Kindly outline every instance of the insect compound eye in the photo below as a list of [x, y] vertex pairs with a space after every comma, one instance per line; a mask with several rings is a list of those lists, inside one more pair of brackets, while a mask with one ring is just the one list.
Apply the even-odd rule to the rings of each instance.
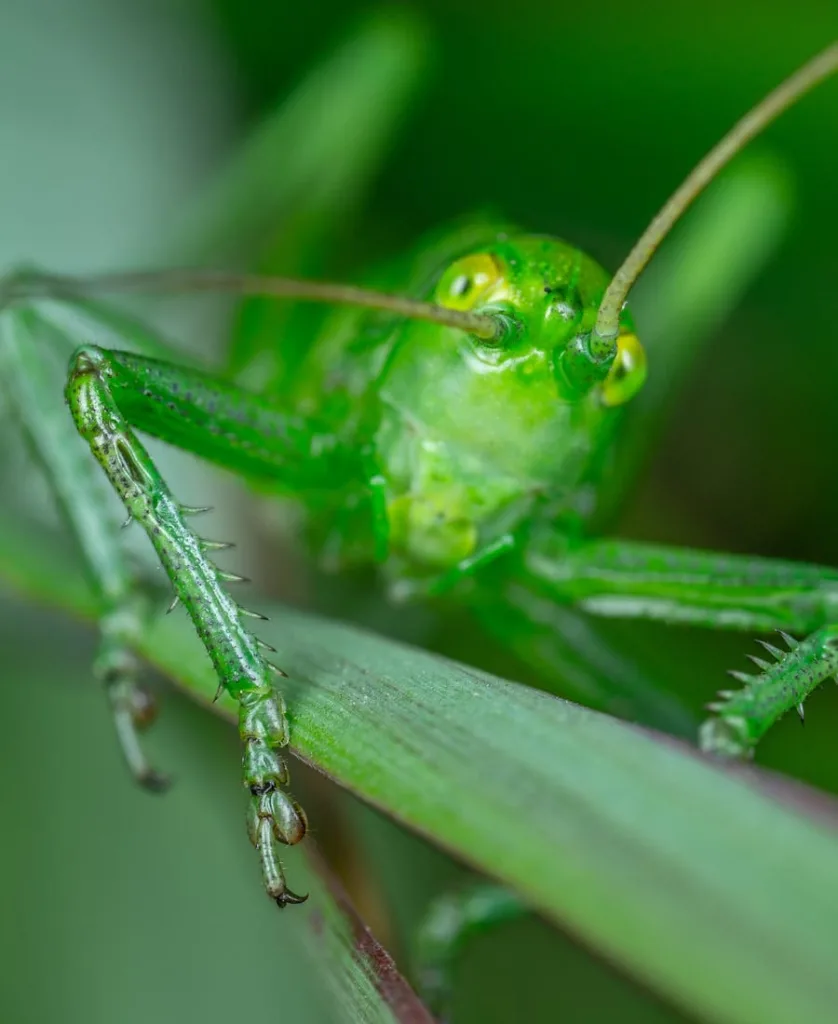
[[487, 253], [479, 253], [459, 259], [447, 269], [442, 278], [437, 289], [436, 301], [447, 308], [464, 311], [471, 310], [504, 283], [504, 276], [501, 266], [493, 256]]
[[617, 338], [617, 355], [607, 377], [603, 383], [601, 395], [603, 403], [608, 406], [617, 406], [625, 403], [635, 396], [645, 381], [647, 373], [647, 364], [645, 351], [636, 335], [632, 333], [622, 333]]

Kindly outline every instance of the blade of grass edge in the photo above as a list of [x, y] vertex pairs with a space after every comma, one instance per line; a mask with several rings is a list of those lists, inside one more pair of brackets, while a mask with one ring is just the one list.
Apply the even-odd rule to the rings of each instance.
[[307, 933], [306, 939], [310, 952], [333, 996], [337, 1021], [358, 1021], [367, 1024], [433, 1024], [433, 1019], [398, 970], [392, 958], [364, 923], [337, 879], [319, 853], [313, 841], [307, 841], [304, 858], [299, 858], [295, 866], [295, 877], [308, 886], [309, 899], [302, 909]]

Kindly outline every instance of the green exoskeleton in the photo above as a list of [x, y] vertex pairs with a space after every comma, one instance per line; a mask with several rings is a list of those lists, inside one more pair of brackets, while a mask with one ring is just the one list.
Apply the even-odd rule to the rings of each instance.
[[[533, 603], [556, 610], [542, 625], [570, 648], [575, 641], [562, 612], [572, 606], [599, 616], [640, 617], [720, 628], [811, 634], [799, 643], [785, 634], [786, 651], [766, 643], [768, 656], [738, 692], [724, 693], [699, 737], [706, 751], [747, 756], [771, 724], [838, 669], [838, 570], [595, 538], [588, 524], [622, 407], [639, 391], [646, 374], [644, 353], [625, 303], [630, 288], [675, 220], [734, 153], [804, 92], [838, 68], [838, 44], [832, 45], [783, 84], [735, 127], [667, 203], [614, 277], [567, 242], [483, 222], [443, 232], [403, 261], [399, 271], [371, 281], [379, 290], [197, 270], [71, 279], [27, 271], [5, 279], [3, 358], [9, 368], [16, 357], [15, 327], [32, 317], [49, 327], [44, 307], [104, 290], [230, 291], [336, 304], [317, 337], [251, 385], [165, 358], [92, 343], [74, 352], [65, 391], [73, 421], [129, 514], [147, 533], [217, 672], [219, 688], [238, 700], [251, 840], [259, 852], [266, 889], [279, 906], [301, 901], [285, 884], [278, 848], [304, 838], [306, 816], [287, 791], [288, 728], [281, 693], [282, 654], [261, 644], [225, 585], [238, 578], [215, 567], [211, 552], [224, 545], [198, 537], [190, 517], [204, 510], [181, 505], [134, 431], [153, 435], [243, 476], [261, 489], [298, 503], [312, 549], [331, 567], [376, 563], [394, 598], [430, 596], [466, 604], [502, 642], [506, 616], [526, 616]], [[111, 694], [125, 756], [138, 779], [154, 787], [162, 781], [145, 763], [133, 729], [144, 709], [132, 682], [131, 640], [136, 621], [134, 581], [110, 559], [118, 540], [73, 515], [73, 469], [50, 462], [49, 422], [29, 427], [104, 595], [103, 648], [97, 670]]]

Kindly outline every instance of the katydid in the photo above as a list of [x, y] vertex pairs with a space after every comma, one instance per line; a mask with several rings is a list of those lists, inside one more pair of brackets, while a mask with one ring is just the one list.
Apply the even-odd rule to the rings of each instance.
[[[281, 691], [282, 655], [261, 643], [225, 587], [239, 578], [216, 567], [210, 555], [223, 544], [198, 537], [190, 519], [203, 510], [180, 505], [134, 431], [143, 431], [228, 469], [303, 508], [310, 546], [329, 565], [377, 564], [393, 598], [431, 597], [469, 604], [502, 641], [505, 614], [526, 614], [528, 600], [580, 608], [594, 615], [650, 619], [747, 630], [782, 629], [786, 650], [768, 643], [756, 677], [739, 676], [743, 690], [724, 693], [699, 737], [705, 750], [729, 756], [748, 755], [771, 724], [838, 669], [838, 569], [593, 538], [588, 517], [620, 410], [640, 390], [646, 373], [644, 352], [625, 304], [629, 290], [670, 228], [709, 181], [757, 132], [838, 67], [838, 44], [832, 44], [756, 106], [695, 169], [655, 218], [613, 278], [580, 250], [558, 239], [523, 233], [513, 226], [481, 223], [444, 232], [407, 260], [397, 280], [385, 279], [380, 290], [293, 279], [199, 270], [144, 272], [72, 278], [27, 271], [7, 276], [0, 297], [10, 313], [38, 315], [40, 303], [111, 291], [226, 291], [339, 305], [301, 357], [257, 391], [180, 362], [89, 343], [72, 356], [65, 393], [73, 421], [133, 520], [143, 528], [216, 669], [219, 687], [239, 702], [251, 841], [258, 850], [267, 891], [280, 907], [303, 900], [286, 885], [278, 848], [304, 838], [306, 816], [287, 791], [287, 725]], [[108, 603], [100, 674], [110, 689], [126, 758], [140, 782], [157, 787], [162, 779], [145, 764], [132, 725], [144, 708], [137, 698], [129, 656], [135, 595], [130, 578], [109, 571], [107, 557], [81, 521], [72, 523]], [[42, 455], [67, 506], [73, 480], [62, 491], [46, 443]], [[14, 344], [6, 339], [6, 375], [14, 373]], [[32, 412], [17, 395], [21, 416]], [[790, 634], [811, 634], [799, 644]]]

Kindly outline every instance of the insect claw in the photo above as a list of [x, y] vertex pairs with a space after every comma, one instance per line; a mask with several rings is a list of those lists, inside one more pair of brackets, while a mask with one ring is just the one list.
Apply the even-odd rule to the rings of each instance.
[[176, 608], [180, 601], [180, 596], [176, 593], [166, 611], [166, 614], [169, 614]]
[[133, 514], [129, 514], [127, 518], [121, 523], [121, 529], [127, 529], [131, 525], [134, 520]]
[[797, 641], [787, 633], [782, 630], [777, 631], [782, 638], [786, 644], [789, 650], [792, 651], [798, 646], [798, 641]]
[[212, 506], [191, 506], [181, 505], [180, 508], [181, 514], [185, 516], [194, 516], [214, 511]]
[[759, 644], [778, 661], [784, 657], [784, 652], [773, 645], [763, 640], [759, 639], [755, 642]]
[[160, 793], [164, 792], [171, 786], [171, 778], [151, 768], [146, 768], [144, 772], [140, 774], [136, 777], [140, 786], [150, 792]]
[[804, 705], [802, 702], [797, 705], [797, 712], [800, 719], [802, 725], [805, 724], [805, 712]]
[[216, 703], [221, 696], [224, 692], [225, 688], [224, 688], [223, 684], [219, 684], [215, 694], [212, 701], [213, 704]]
[[308, 894], [300, 896], [294, 893], [289, 890], [285, 890], [282, 894], [274, 897], [277, 906], [281, 909], [288, 905], [298, 905], [306, 902], [308, 898]]
[[769, 671], [772, 666], [767, 662], [763, 659], [757, 656], [748, 654], [750, 655], [747, 655], [748, 659], [763, 671]]

